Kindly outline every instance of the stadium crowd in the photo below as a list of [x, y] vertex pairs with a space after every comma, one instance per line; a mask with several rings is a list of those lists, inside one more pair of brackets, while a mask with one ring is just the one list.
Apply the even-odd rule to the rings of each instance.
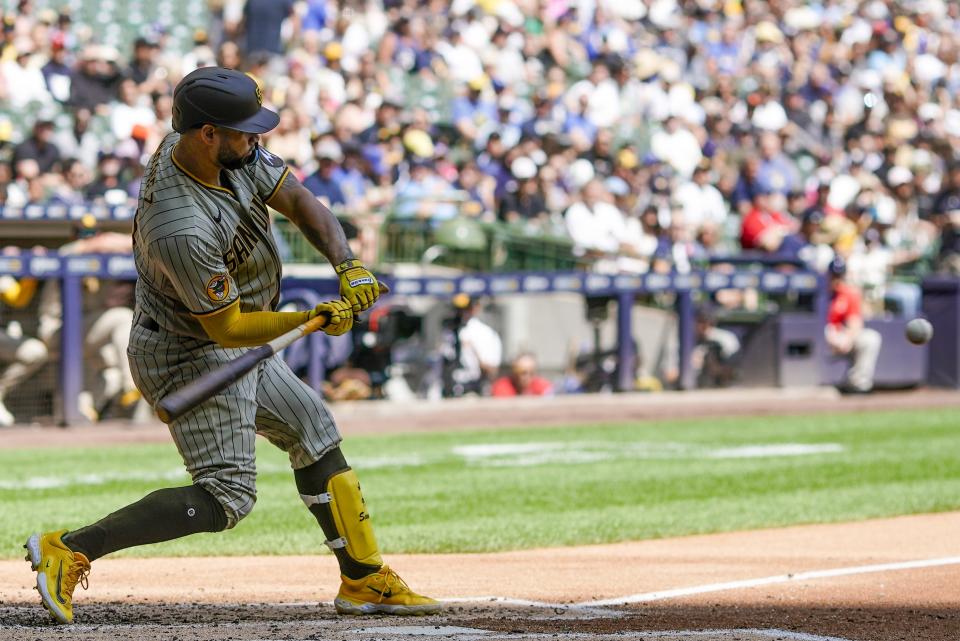
[[164, 25], [147, 25], [129, 51], [119, 53], [73, 20], [70, 13], [25, 0], [3, 17], [0, 44], [0, 195], [5, 208], [45, 203], [134, 203], [144, 163], [171, 127], [172, 86], [195, 67], [214, 64], [248, 71], [262, 85], [264, 102], [281, 113], [280, 125], [262, 143], [289, 163], [307, 187], [359, 230], [377, 229], [387, 217], [434, 225], [462, 217], [510, 226], [530, 236], [568, 236], [581, 263], [604, 272], [687, 271], [738, 253], [826, 270], [836, 256], [846, 260], [848, 280], [863, 289], [866, 310], [916, 313], [920, 294], [914, 278], [929, 270], [960, 271], [960, 4], [938, 0], [804, 1], [700, 0], [210, 0], [210, 25], [195, 32], [192, 49], [175, 51]]

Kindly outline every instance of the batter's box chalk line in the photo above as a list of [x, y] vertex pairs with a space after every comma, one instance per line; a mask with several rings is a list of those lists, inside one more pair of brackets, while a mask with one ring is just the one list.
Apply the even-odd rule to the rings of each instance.
[[[850, 641], [837, 637], [824, 636], [774, 629], [718, 629], [714, 630], [688, 631], [684, 630], [637, 632], [624, 632], [612, 634], [582, 633], [561, 633], [560, 639], [589, 639], [617, 641], [633, 640], [638, 641], [653, 641], [667, 638], [676, 640], [691, 641], [699, 639], [738, 638], [756, 641], [763, 639], [774, 639], [782, 641]], [[349, 634], [364, 635], [377, 635], [376, 638], [389, 638], [393, 636], [428, 637], [441, 637], [454, 638], [460, 641], [491, 641], [495, 639], [555, 639], [554, 633], [499, 633], [481, 629], [452, 626], [375, 626], [349, 631]]]
[[555, 603], [491, 596], [449, 599], [443, 601], [447, 603], [498, 603], [512, 606], [551, 609], [559, 614], [565, 612], [598, 616], [610, 615], [611, 611], [603, 609], [609, 606], [618, 606], [678, 598], [716, 592], [750, 588], [779, 584], [873, 573], [910, 570], [960, 564], [960, 556], [878, 564], [791, 573], [759, 578], [717, 583], [622, 596], [613, 598], [587, 601], [571, 604]]

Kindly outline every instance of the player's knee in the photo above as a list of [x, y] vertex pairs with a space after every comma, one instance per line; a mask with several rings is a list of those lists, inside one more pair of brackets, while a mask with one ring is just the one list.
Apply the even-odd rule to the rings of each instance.
[[235, 497], [227, 503], [224, 503], [224, 508], [227, 518], [227, 524], [225, 529], [229, 529], [235, 526], [243, 519], [252, 512], [256, 501], [256, 494], [251, 491], [244, 491], [240, 495]]
[[221, 529], [230, 529], [234, 527], [253, 510], [256, 500], [255, 487], [252, 483], [248, 485], [219, 479], [204, 478], [196, 480], [197, 484], [215, 498], [226, 517], [225, 524]]
[[16, 351], [16, 359], [22, 363], [29, 365], [34, 365], [42, 363], [46, 361], [48, 357], [48, 350], [44, 343], [36, 339], [28, 339], [21, 344]]

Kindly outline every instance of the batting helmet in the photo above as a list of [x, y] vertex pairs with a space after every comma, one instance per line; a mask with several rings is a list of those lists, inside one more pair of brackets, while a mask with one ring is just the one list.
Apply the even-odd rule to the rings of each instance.
[[276, 127], [279, 121], [278, 114], [262, 106], [262, 93], [260, 87], [250, 76], [234, 70], [217, 67], [202, 67], [192, 72], [182, 79], [175, 89], [172, 122], [174, 130], [181, 133], [203, 124], [211, 124], [248, 133], [264, 133]]

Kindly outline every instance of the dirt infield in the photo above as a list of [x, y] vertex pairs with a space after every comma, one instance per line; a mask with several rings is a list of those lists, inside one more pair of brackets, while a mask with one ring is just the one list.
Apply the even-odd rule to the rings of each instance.
[[[960, 512], [838, 524], [806, 526], [596, 546], [488, 554], [396, 555], [388, 559], [415, 588], [447, 600], [445, 615], [409, 620], [375, 617], [362, 620], [336, 617], [331, 604], [337, 585], [335, 560], [329, 555], [298, 557], [103, 559], [94, 564], [89, 591], [77, 590], [77, 626], [53, 627], [32, 589], [33, 575], [24, 561], [0, 561], [0, 639], [14, 641], [46, 640], [173, 639], [180, 641], [345, 639], [514, 639], [555, 638], [679, 641], [895, 641], [957, 641], [960, 634]], [[693, 415], [795, 413], [960, 405], [960, 394], [926, 392], [848, 399], [817, 390], [790, 392], [768, 391], [647, 396], [637, 395], [554, 400], [552, 404], [525, 401], [490, 406], [468, 401], [431, 411], [430, 406], [405, 409], [405, 430], [576, 422], [634, 420]], [[84, 445], [167, 440], [163, 426], [136, 428], [101, 426], [90, 429], [17, 429], [0, 433], [0, 447]], [[389, 407], [374, 404], [339, 407], [335, 410], [346, 434], [383, 432]]]
[[[777, 630], [800, 634], [763, 637], [764, 632], [719, 632], [713, 637], [678, 632], [675, 639], [815, 639], [819, 636], [868, 641], [957, 639], [960, 628], [960, 550], [955, 533], [960, 531], [960, 512], [841, 524], [808, 526], [598, 546], [466, 555], [396, 555], [388, 560], [419, 589], [450, 601], [446, 615], [415, 620], [337, 618], [330, 605], [336, 589], [336, 563], [331, 556], [296, 557], [105, 559], [96, 562], [87, 592], [78, 591], [77, 627], [52, 628], [32, 589], [33, 575], [24, 561], [0, 561], [2, 638], [17, 641], [44, 639], [129, 639], [176, 638], [186, 641], [213, 639], [272, 639], [351, 638], [361, 626], [453, 626], [519, 638], [535, 633], [621, 634], [632, 631]], [[427, 637], [385, 630], [373, 636], [387, 639]], [[467, 639], [470, 633], [442, 635]]]

